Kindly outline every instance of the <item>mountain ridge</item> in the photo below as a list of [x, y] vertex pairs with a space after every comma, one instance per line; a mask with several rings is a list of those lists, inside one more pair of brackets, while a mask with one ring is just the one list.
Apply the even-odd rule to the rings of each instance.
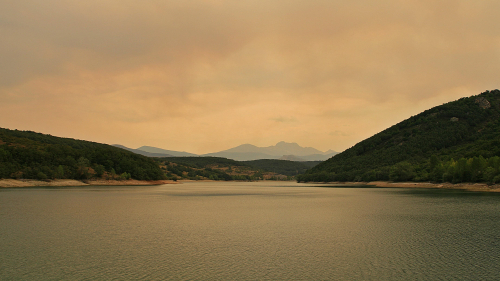
[[168, 150], [160, 148], [148, 146], [142, 146], [136, 149], [129, 148], [115, 143], [113, 146], [122, 148], [135, 153], [150, 157], [207, 157], [221, 157], [241, 161], [249, 161], [263, 159], [283, 159], [295, 161], [324, 161], [339, 153], [331, 150], [324, 152], [311, 147], [302, 147], [296, 143], [289, 143], [282, 141], [273, 146], [260, 147], [250, 144], [244, 144], [222, 151], [198, 155], [193, 153]]
[[112, 144], [112, 146], [120, 148], [134, 153], [149, 157], [174, 157], [173, 155], [169, 154], [157, 153], [153, 153], [137, 149], [128, 148], [128, 147], [118, 144]]
[[202, 156], [208, 156], [223, 157], [243, 161], [262, 159], [280, 159], [286, 156], [287, 158], [293, 161], [323, 161], [337, 154], [337, 152], [330, 150], [326, 152], [323, 152], [311, 147], [302, 147], [296, 143], [289, 143], [282, 141], [273, 146], [260, 147], [250, 144], [244, 144], [225, 150], [217, 152], [205, 154]]
[[171, 155], [177, 157], [198, 156], [199, 155], [182, 151], [177, 151], [167, 150], [159, 148], [148, 146], [142, 146], [136, 149], [139, 150], [144, 151], [150, 153], [166, 154]]
[[288, 155], [301, 156], [316, 154], [324, 155], [330, 153], [323, 152], [311, 147], [302, 147], [295, 142], [289, 143], [282, 141], [273, 146], [260, 147], [250, 144], [244, 144], [225, 150], [217, 152], [215, 153], [226, 152], [249, 152], [269, 154], [269, 155], [278, 156]]

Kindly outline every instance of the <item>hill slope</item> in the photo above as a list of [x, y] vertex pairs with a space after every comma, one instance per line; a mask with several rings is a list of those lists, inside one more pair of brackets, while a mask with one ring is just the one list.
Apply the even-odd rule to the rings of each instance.
[[[173, 156], [171, 157], [186, 157], [199, 156], [197, 155], [192, 153], [176, 151], [168, 150], [163, 149], [149, 146], [142, 146], [138, 148], [137, 149], [137, 150], [160, 155], [160, 154], [171, 155]], [[162, 156], [153, 156], [156, 157], [162, 157]], [[163, 157], [167, 157], [168, 156], [164, 156]]]
[[117, 178], [131, 178], [139, 180], [155, 180], [164, 179], [164, 175], [158, 164], [151, 159], [110, 145], [53, 136], [27, 131], [12, 130], [0, 128], [0, 178], [49, 179], [58, 178], [62, 179]]
[[287, 180], [291, 179], [300, 172], [304, 172], [307, 168], [304, 164], [290, 161], [278, 160], [259, 160], [242, 162], [224, 158], [216, 157], [167, 157], [165, 158], [158, 158], [154, 160], [159, 162], [161, 167], [165, 172], [168, 179], [185, 179], [198, 180], [202, 179], [219, 180], [263, 180], [261, 179]]
[[122, 145], [117, 144], [113, 144], [112, 146], [120, 148], [138, 154], [149, 157], [174, 157], [173, 155], [160, 153], [153, 153], [137, 149], [134, 149], [126, 147]]
[[289, 176], [295, 176], [299, 174], [303, 173], [311, 166], [307, 166], [306, 162], [301, 162], [286, 160], [264, 159], [248, 161], [241, 162], [256, 168], [261, 169], [265, 171], [273, 172], [284, 175]]
[[298, 177], [298, 181], [363, 181], [384, 180], [405, 181], [409, 180], [420, 181], [449, 181], [453, 182], [474, 181], [500, 181], [499, 171], [500, 141], [500, 90], [485, 92], [479, 95], [461, 99], [430, 109], [397, 124], [365, 140], [309, 170], [304, 174]]

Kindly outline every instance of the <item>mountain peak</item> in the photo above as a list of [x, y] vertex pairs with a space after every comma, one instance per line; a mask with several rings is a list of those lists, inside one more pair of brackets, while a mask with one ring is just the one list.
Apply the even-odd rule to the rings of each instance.
[[243, 144], [236, 147], [240, 148], [256, 148], [257, 146], [250, 144], [246, 143], [248, 144]]
[[278, 142], [275, 146], [283, 146], [288, 145], [299, 146], [297, 143], [293, 142], [289, 143], [284, 141], [282, 141]]
[[258, 153], [268, 155], [269, 159], [282, 157], [284, 155], [294, 155], [299, 157], [302, 156], [317, 154], [322, 156], [324, 153], [316, 149], [309, 147], [302, 147], [296, 143], [290, 143], [283, 141], [281, 141], [276, 144], [277, 145], [265, 147], [258, 147], [254, 145], [249, 144], [245, 144], [220, 152], [229, 153]]

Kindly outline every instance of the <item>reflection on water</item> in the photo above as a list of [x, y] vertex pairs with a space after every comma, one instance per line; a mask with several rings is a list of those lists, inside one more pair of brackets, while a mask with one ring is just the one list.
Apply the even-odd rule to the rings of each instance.
[[93, 279], [208, 280], [470, 280], [496, 280], [499, 274], [500, 240], [500, 198], [497, 194], [477, 193], [451, 190], [320, 187], [308, 184], [264, 182], [254, 183], [239, 183], [194, 182], [153, 187], [113, 187], [6, 189], [0, 191], [0, 272], [3, 279], [47, 280], [54, 279], [88, 280]]

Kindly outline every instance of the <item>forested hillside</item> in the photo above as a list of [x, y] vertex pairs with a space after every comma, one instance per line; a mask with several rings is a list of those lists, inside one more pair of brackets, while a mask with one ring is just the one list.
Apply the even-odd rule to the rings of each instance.
[[157, 163], [150, 158], [117, 148], [109, 145], [66, 138], [62, 138], [29, 131], [12, 130], [0, 128], [0, 178], [35, 179], [86, 179], [95, 178], [118, 179], [157, 180], [166, 178]]
[[151, 158], [109, 145], [66, 138], [62, 138], [29, 131], [23, 131], [4, 129], [0, 128], [0, 178], [31, 179], [128, 179], [132, 178], [137, 180], [182, 179], [201, 180], [205, 179], [216, 180], [287, 180], [307, 169], [305, 165], [296, 162], [281, 160], [264, 160], [243, 162], [217, 157], [175, 157]]
[[185, 179], [198, 180], [202, 179], [219, 180], [287, 180], [291, 179], [300, 172], [304, 172], [307, 168], [304, 164], [283, 160], [268, 160], [240, 161], [219, 157], [167, 157], [155, 159], [159, 163], [169, 179]]
[[164, 157], [162, 158], [156, 158], [155, 161], [159, 163], [161, 168], [169, 179], [174, 180], [184, 179], [195, 180], [214, 180], [219, 181], [242, 180], [246, 181], [259, 179], [262, 175], [257, 171], [252, 170], [249, 166], [244, 165], [234, 160], [216, 157]]
[[253, 167], [272, 172], [289, 176], [295, 176], [304, 173], [310, 166], [303, 164], [308, 162], [299, 162], [286, 160], [268, 159], [262, 159], [258, 160], [245, 161], [241, 162]]
[[494, 90], [485, 92], [479, 95], [461, 99], [430, 109], [397, 124], [365, 140], [309, 170], [298, 178], [299, 181], [363, 181], [386, 180], [398, 181], [473, 182], [500, 182], [500, 90]]

